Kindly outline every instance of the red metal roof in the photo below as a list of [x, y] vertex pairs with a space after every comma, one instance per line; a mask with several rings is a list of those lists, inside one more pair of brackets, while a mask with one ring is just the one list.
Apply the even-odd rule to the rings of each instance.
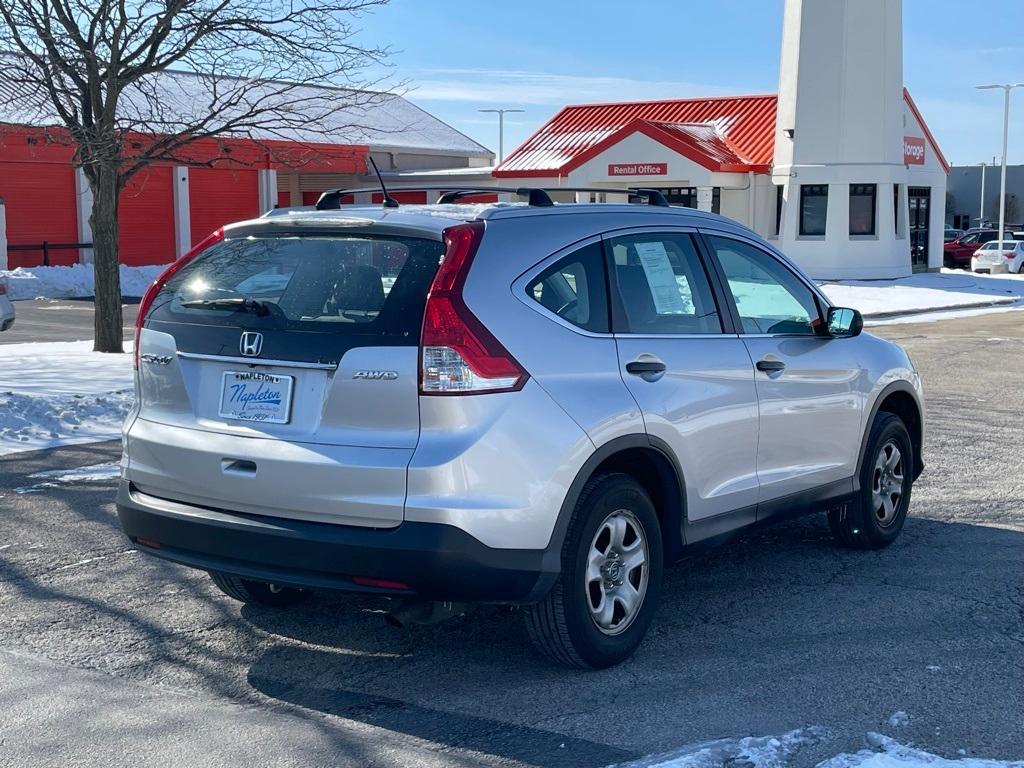
[[[777, 96], [771, 95], [581, 105], [566, 106], [509, 156], [494, 172], [496, 177], [553, 176], [566, 174], [623, 137], [625, 133], [639, 130], [664, 143], [675, 140], [696, 148], [695, 153], [703, 157], [701, 164], [716, 170], [759, 170], [770, 167], [773, 155]], [[713, 137], [708, 128], [715, 128]]]
[[[777, 100], [775, 95], [750, 96], [577, 105], [566, 106], [515, 150], [492, 174], [497, 177], [548, 177], [565, 175], [632, 133], [640, 132], [711, 170], [733, 172], [769, 172], [773, 161]], [[919, 122], [940, 163], [948, 172], [949, 166], [908, 92], [904, 88], [904, 99]]]

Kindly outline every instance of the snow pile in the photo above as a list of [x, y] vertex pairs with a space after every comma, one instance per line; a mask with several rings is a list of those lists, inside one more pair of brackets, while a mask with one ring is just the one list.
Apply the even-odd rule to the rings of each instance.
[[821, 288], [835, 305], [858, 309], [865, 317], [881, 318], [898, 314], [997, 305], [1012, 305], [1024, 299], [1024, 278], [1014, 275], [993, 276], [972, 274], [954, 270], [948, 270], [941, 273], [923, 273], [900, 279], [861, 281], [848, 280], [822, 283]]
[[[618, 766], [618, 768], [728, 768], [733, 765], [748, 768], [790, 768], [799, 749], [820, 744], [829, 734], [826, 729], [817, 726], [792, 731], [779, 737], [750, 737], [738, 739], [724, 739], [693, 746], [677, 752], [646, 758]], [[902, 744], [891, 738], [877, 733], [867, 733], [866, 748], [854, 753], [843, 753], [819, 762], [815, 768], [1024, 768], [1023, 761], [1004, 761], [969, 758], [948, 759]]]
[[132, 355], [103, 354], [92, 352], [92, 341], [13, 344], [0, 346], [0, 454], [45, 448], [54, 446], [120, 438], [121, 423], [134, 401]]
[[746, 768], [786, 768], [794, 755], [803, 747], [816, 744], [828, 735], [827, 729], [816, 726], [792, 731], [781, 736], [751, 737], [736, 739], [722, 739], [688, 747], [676, 752], [646, 758], [619, 766], [619, 768], [722, 768], [726, 766], [742, 766]]
[[876, 733], [868, 733], [867, 738], [868, 748], [851, 754], [842, 754], [824, 761], [816, 768], [1024, 768], [1024, 761], [1002, 761], [971, 758], [948, 759], [914, 748], [901, 744], [889, 737]]
[[[18, 300], [41, 298], [81, 298], [95, 296], [93, 265], [74, 264], [70, 266], [55, 266], [26, 268], [20, 267], [13, 270], [0, 271], [0, 279], [6, 277], [8, 281], [8, 294], [11, 299]], [[147, 288], [167, 266], [163, 265], [133, 267], [120, 265], [121, 292], [123, 297], [141, 297]]]

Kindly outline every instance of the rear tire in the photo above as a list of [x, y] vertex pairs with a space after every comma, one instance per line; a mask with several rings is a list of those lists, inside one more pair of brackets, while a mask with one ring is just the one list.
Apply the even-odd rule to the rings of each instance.
[[527, 630], [535, 647], [546, 657], [564, 666], [589, 669], [607, 668], [628, 659], [639, 646], [648, 629], [660, 599], [663, 568], [663, 551], [660, 524], [653, 505], [644, 488], [628, 475], [617, 473], [597, 476], [587, 481], [573, 514], [561, 553], [561, 572], [553, 588], [541, 602], [528, 607], [525, 613]]
[[211, 571], [209, 575], [217, 587], [225, 594], [234, 599], [247, 604], [256, 604], [269, 607], [285, 607], [293, 605], [303, 600], [309, 596], [310, 592], [292, 587], [281, 586], [258, 581], [245, 579], [226, 573]]
[[841, 545], [856, 549], [880, 549], [888, 546], [898, 537], [904, 525], [911, 497], [915, 459], [909, 433], [903, 421], [894, 414], [883, 412], [877, 415], [870, 431], [860, 471], [860, 490], [857, 498], [840, 508], [829, 512], [828, 518], [831, 531]]

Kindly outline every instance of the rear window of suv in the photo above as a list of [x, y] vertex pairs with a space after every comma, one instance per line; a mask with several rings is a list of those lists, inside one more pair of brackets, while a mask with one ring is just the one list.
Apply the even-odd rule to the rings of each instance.
[[155, 299], [151, 315], [155, 320], [213, 325], [238, 325], [237, 313], [245, 313], [247, 327], [323, 331], [363, 335], [415, 335], [419, 333], [426, 296], [444, 250], [443, 242], [417, 238], [346, 234], [342, 236], [268, 236], [228, 239], [211, 247], [175, 274]]

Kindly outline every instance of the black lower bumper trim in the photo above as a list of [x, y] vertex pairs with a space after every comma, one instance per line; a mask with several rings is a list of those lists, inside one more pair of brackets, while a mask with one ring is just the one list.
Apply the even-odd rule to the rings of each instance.
[[[431, 600], [495, 602], [531, 602], [541, 598], [558, 575], [544, 570], [544, 550], [511, 550], [490, 548], [459, 528], [441, 524], [405, 522], [391, 529], [374, 529], [260, 516], [194, 506], [142, 494], [123, 481], [118, 496], [117, 510], [124, 531], [139, 549], [156, 556], [203, 570], [216, 570], [258, 580], [292, 586], [400, 595], [405, 594]], [[386, 589], [354, 583], [354, 576], [406, 584], [409, 589]]]

